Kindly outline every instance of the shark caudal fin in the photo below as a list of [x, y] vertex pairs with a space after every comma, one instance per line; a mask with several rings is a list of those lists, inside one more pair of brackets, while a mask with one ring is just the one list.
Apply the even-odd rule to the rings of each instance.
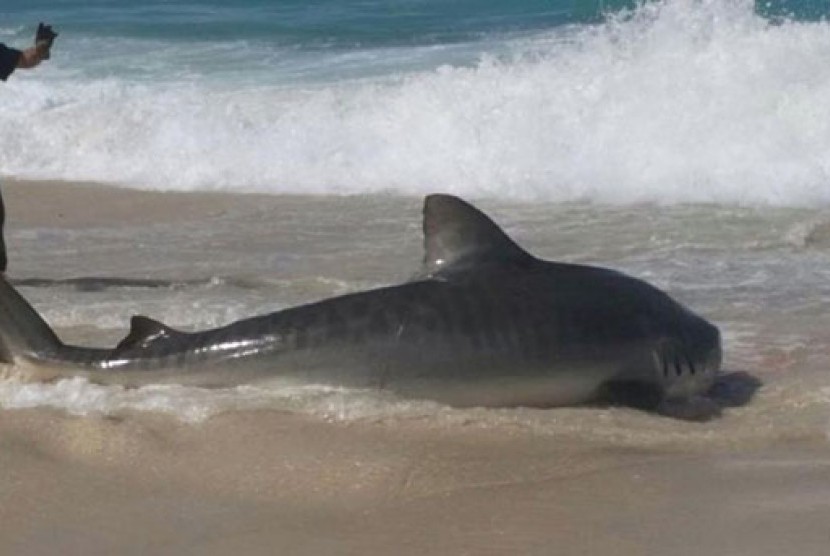
[[2, 274], [0, 274], [0, 360], [6, 363], [14, 363], [16, 357], [23, 355], [53, 351], [63, 345], [53, 331], [30, 304], [24, 299]]

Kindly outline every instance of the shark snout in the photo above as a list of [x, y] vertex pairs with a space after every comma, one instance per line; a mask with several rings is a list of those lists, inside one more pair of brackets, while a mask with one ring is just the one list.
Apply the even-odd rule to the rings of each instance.
[[681, 333], [674, 337], [660, 339], [654, 353], [655, 366], [667, 397], [684, 397], [696, 395], [706, 392], [713, 384], [720, 369], [722, 358], [720, 333], [717, 327], [697, 316], [693, 316], [692, 320], [683, 328]]

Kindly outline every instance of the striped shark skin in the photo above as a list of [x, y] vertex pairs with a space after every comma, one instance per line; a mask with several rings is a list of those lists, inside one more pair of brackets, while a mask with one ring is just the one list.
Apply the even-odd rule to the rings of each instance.
[[17, 374], [33, 381], [82, 376], [96, 383], [135, 387], [160, 382], [218, 388], [279, 378], [300, 383], [387, 390], [401, 397], [433, 400], [453, 406], [521, 406], [550, 407], [609, 402], [626, 404], [685, 418], [700, 418], [697, 403], [714, 382], [722, 361], [719, 329], [646, 282], [610, 269], [540, 260], [522, 249], [486, 215], [456, 196], [437, 194], [425, 198], [423, 226], [425, 255], [420, 271], [410, 282], [344, 295], [234, 322], [219, 328], [193, 332], [179, 331], [144, 316], [133, 316], [129, 333], [116, 347], [105, 349], [66, 345], [13, 286], [0, 276], [0, 359]]

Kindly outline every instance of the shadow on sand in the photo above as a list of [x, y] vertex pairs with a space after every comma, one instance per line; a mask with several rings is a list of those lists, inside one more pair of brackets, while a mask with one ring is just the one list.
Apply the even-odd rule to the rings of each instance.
[[745, 371], [723, 372], [716, 380], [715, 384], [705, 394], [687, 398], [665, 399], [661, 389], [655, 384], [626, 381], [609, 383], [604, 386], [600, 396], [599, 406], [623, 406], [656, 413], [681, 420], [703, 422], [720, 417], [724, 409], [743, 406], [749, 403], [762, 384], [760, 380]]
[[762, 385], [761, 380], [744, 371], [723, 372], [706, 395], [723, 409], [727, 408], [740, 407], [748, 404], [753, 398]]

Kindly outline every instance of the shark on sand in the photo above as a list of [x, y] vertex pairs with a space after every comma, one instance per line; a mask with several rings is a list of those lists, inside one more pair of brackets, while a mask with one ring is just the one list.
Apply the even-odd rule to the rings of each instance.
[[610, 269], [540, 260], [522, 249], [485, 214], [456, 196], [437, 194], [425, 198], [423, 225], [425, 254], [420, 271], [406, 283], [334, 297], [202, 331], [183, 332], [143, 316], [133, 316], [129, 334], [112, 349], [66, 345], [6, 279], [0, 276], [0, 358], [16, 374], [35, 381], [80, 376], [96, 383], [132, 386], [160, 383], [221, 387], [260, 382], [277, 377], [303, 383], [386, 390], [402, 397], [433, 400], [453, 406], [507, 407], [512, 406], [555, 407], [594, 403], [619, 403], [688, 419], [708, 418], [718, 411], [704, 396], [718, 375], [721, 361], [720, 333], [716, 327], [644, 281]]

